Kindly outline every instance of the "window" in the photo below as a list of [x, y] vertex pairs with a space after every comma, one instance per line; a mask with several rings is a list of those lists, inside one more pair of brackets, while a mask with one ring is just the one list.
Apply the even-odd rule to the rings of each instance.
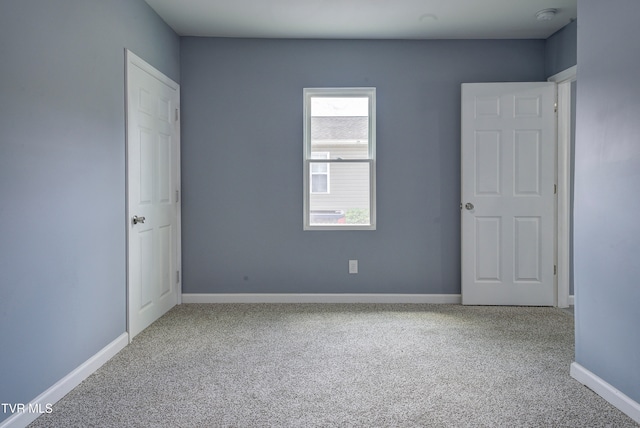
[[[327, 194], [330, 192], [329, 187], [330, 180], [329, 171], [330, 167], [328, 163], [311, 163], [310, 174], [311, 186], [310, 190], [312, 194]], [[330, 159], [330, 152], [314, 152], [310, 155], [312, 159]]]
[[304, 88], [304, 230], [376, 230], [375, 197], [375, 88]]

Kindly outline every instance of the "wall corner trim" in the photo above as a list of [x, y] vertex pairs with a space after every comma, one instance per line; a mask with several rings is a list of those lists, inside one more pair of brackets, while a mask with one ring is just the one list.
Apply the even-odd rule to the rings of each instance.
[[[123, 333], [117, 338], [53, 385], [30, 402], [27, 406], [44, 409], [47, 404], [54, 404], [61, 399], [83, 381], [124, 348], [129, 342], [128, 333]], [[39, 417], [40, 413], [18, 412], [0, 423], [0, 428], [13, 428], [24, 427], [28, 425]]]
[[182, 303], [257, 303], [366, 303], [389, 304], [461, 304], [461, 294], [383, 294], [337, 293], [333, 294], [327, 293], [314, 294], [310, 293], [212, 293], [192, 294], [182, 294]]
[[614, 387], [576, 362], [573, 362], [570, 367], [570, 376], [592, 390], [618, 409], [627, 415], [636, 422], [640, 424], [640, 403], [636, 402]]

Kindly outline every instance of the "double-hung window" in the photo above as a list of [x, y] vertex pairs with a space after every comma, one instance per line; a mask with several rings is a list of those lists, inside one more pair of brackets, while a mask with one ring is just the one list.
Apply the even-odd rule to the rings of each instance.
[[375, 88], [304, 88], [304, 230], [376, 230], [375, 196], [375, 138], [376, 134], [375, 117]]

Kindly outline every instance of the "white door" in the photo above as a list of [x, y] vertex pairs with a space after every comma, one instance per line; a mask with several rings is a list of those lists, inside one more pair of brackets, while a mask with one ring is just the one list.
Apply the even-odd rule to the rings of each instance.
[[556, 297], [554, 271], [555, 249], [555, 165], [556, 142], [555, 121], [555, 83], [487, 83], [462, 85], [462, 125], [461, 172], [462, 303], [470, 305], [529, 305], [554, 306]]
[[179, 85], [168, 78], [132, 53], [127, 50], [127, 148], [128, 284], [128, 328], [130, 340], [171, 308], [177, 304], [180, 290], [179, 223], [179, 96]]

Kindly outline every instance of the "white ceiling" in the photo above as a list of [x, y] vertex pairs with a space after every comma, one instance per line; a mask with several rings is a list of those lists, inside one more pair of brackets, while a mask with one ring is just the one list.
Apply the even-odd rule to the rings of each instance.
[[[577, 17], [577, 0], [145, 0], [180, 36], [270, 38], [393, 39], [545, 39]], [[547, 8], [554, 8], [559, 11], [552, 21], [536, 21], [536, 12]]]

